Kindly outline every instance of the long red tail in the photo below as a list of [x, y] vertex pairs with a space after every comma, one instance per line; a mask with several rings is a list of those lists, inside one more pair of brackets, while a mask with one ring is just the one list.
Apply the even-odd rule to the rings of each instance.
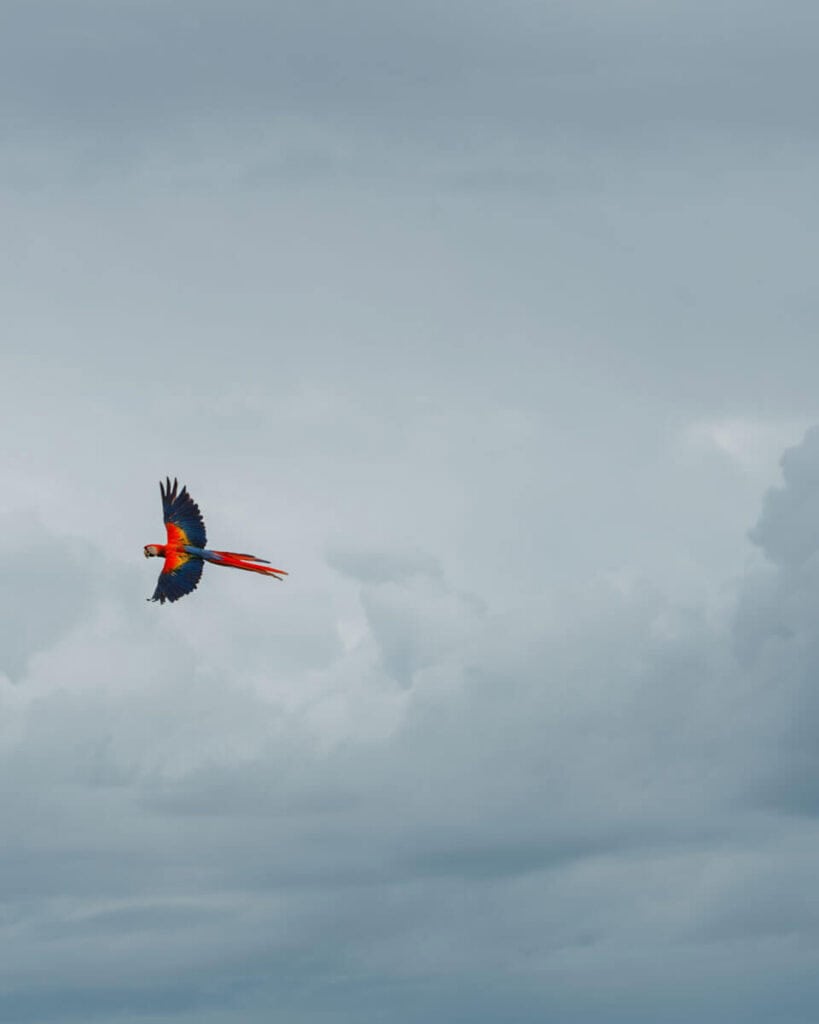
[[208, 550], [202, 556], [208, 561], [214, 564], [260, 573], [276, 579], [281, 579], [288, 574], [286, 571], [272, 567], [269, 563], [252, 555], [222, 551]]

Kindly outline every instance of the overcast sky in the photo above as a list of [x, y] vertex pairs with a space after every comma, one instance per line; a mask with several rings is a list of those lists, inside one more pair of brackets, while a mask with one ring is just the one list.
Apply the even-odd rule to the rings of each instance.
[[[819, 438], [816, 247], [819, 224], [819, 7], [735, 0], [437, 0], [257, 0], [5, 0], [0, 9], [0, 398], [0, 1018], [9, 1024], [329, 1024], [635, 1024], [807, 1024], [819, 1006]], [[164, 538], [158, 482], [168, 474], [186, 484], [203, 510], [213, 546], [255, 553], [292, 572], [284, 584], [207, 567], [199, 590], [176, 605], [147, 604], [159, 568], [140, 549]]]

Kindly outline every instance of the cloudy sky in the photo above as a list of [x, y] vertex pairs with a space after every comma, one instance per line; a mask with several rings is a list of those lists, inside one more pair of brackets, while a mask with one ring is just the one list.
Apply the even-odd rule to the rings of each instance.
[[[810, 2], [601, 0], [230, 0], [5, 0], [0, 11], [0, 278], [3, 344], [0, 359], [0, 1018], [9, 1024], [267, 1024], [431, 1024], [808, 1023], [819, 1004], [819, 409], [815, 240], [819, 226], [819, 10]], [[163, 538], [157, 482], [168, 473], [186, 483], [203, 509], [214, 546], [255, 552], [292, 571], [285, 584], [208, 568], [198, 592], [172, 607], [148, 604], [158, 567], [140, 549]]]

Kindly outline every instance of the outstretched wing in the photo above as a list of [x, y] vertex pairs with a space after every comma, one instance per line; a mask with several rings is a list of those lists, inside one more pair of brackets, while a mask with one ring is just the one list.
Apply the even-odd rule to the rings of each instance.
[[[207, 539], [203, 519], [198, 506], [189, 495], [185, 486], [179, 491], [177, 479], [172, 484], [167, 477], [165, 485], [160, 482], [163, 507], [163, 516], [166, 527], [168, 545], [176, 547], [187, 545], [200, 548], [206, 547]], [[167, 567], [163, 572], [168, 571]]]
[[196, 589], [202, 574], [203, 566], [203, 560], [197, 556], [192, 556], [182, 552], [169, 552], [166, 557], [163, 569], [158, 579], [156, 588], [151, 600], [162, 603], [166, 601], [173, 602]]

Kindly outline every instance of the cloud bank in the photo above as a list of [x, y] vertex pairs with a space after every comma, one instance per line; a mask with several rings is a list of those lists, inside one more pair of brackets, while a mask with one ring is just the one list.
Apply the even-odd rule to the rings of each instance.
[[[809, 514], [819, 450], [814, 430], [783, 458], [784, 484], [767, 495], [753, 537], [771, 561], [738, 583], [735, 609], [717, 621], [698, 608], [679, 607], [648, 585], [588, 584], [557, 610], [541, 605], [496, 613], [477, 597], [457, 592], [430, 556], [358, 549], [333, 553], [338, 589], [359, 617], [344, 639], [330, 614], [299, 640], [312, 655], [282, 667], [278, 639], [264, 627], [273, 598], [192, 606], [173, 618], [133, 603], [136, 573], [120, 568], [106, 581], [113, 591], [60, 612], [77, 575], [53, 573], [49, 589], [60, 628], [4, 646], [2, 772], [4, 912], [3, 1004], [9, 1020], [263, 1019], [276, 1004], [293, 1020], [394, 1018], [414, 1022], [443, 1012], [457, 1019], [584, 1020], [766, 1018], [801, 1020], [793, 985], [811, 997], [817, 919], [804, 895], [815, 881], [816, 760], [814, 748], [818, 539]], [[22, 575], [14, 600], [34, 603], [42, 583], [35, 571]], [[298, 621], [298, 593], [275, 593], [276, 615]], [[71, 560], [69, 545], [51, 537], [50, 565]]]

